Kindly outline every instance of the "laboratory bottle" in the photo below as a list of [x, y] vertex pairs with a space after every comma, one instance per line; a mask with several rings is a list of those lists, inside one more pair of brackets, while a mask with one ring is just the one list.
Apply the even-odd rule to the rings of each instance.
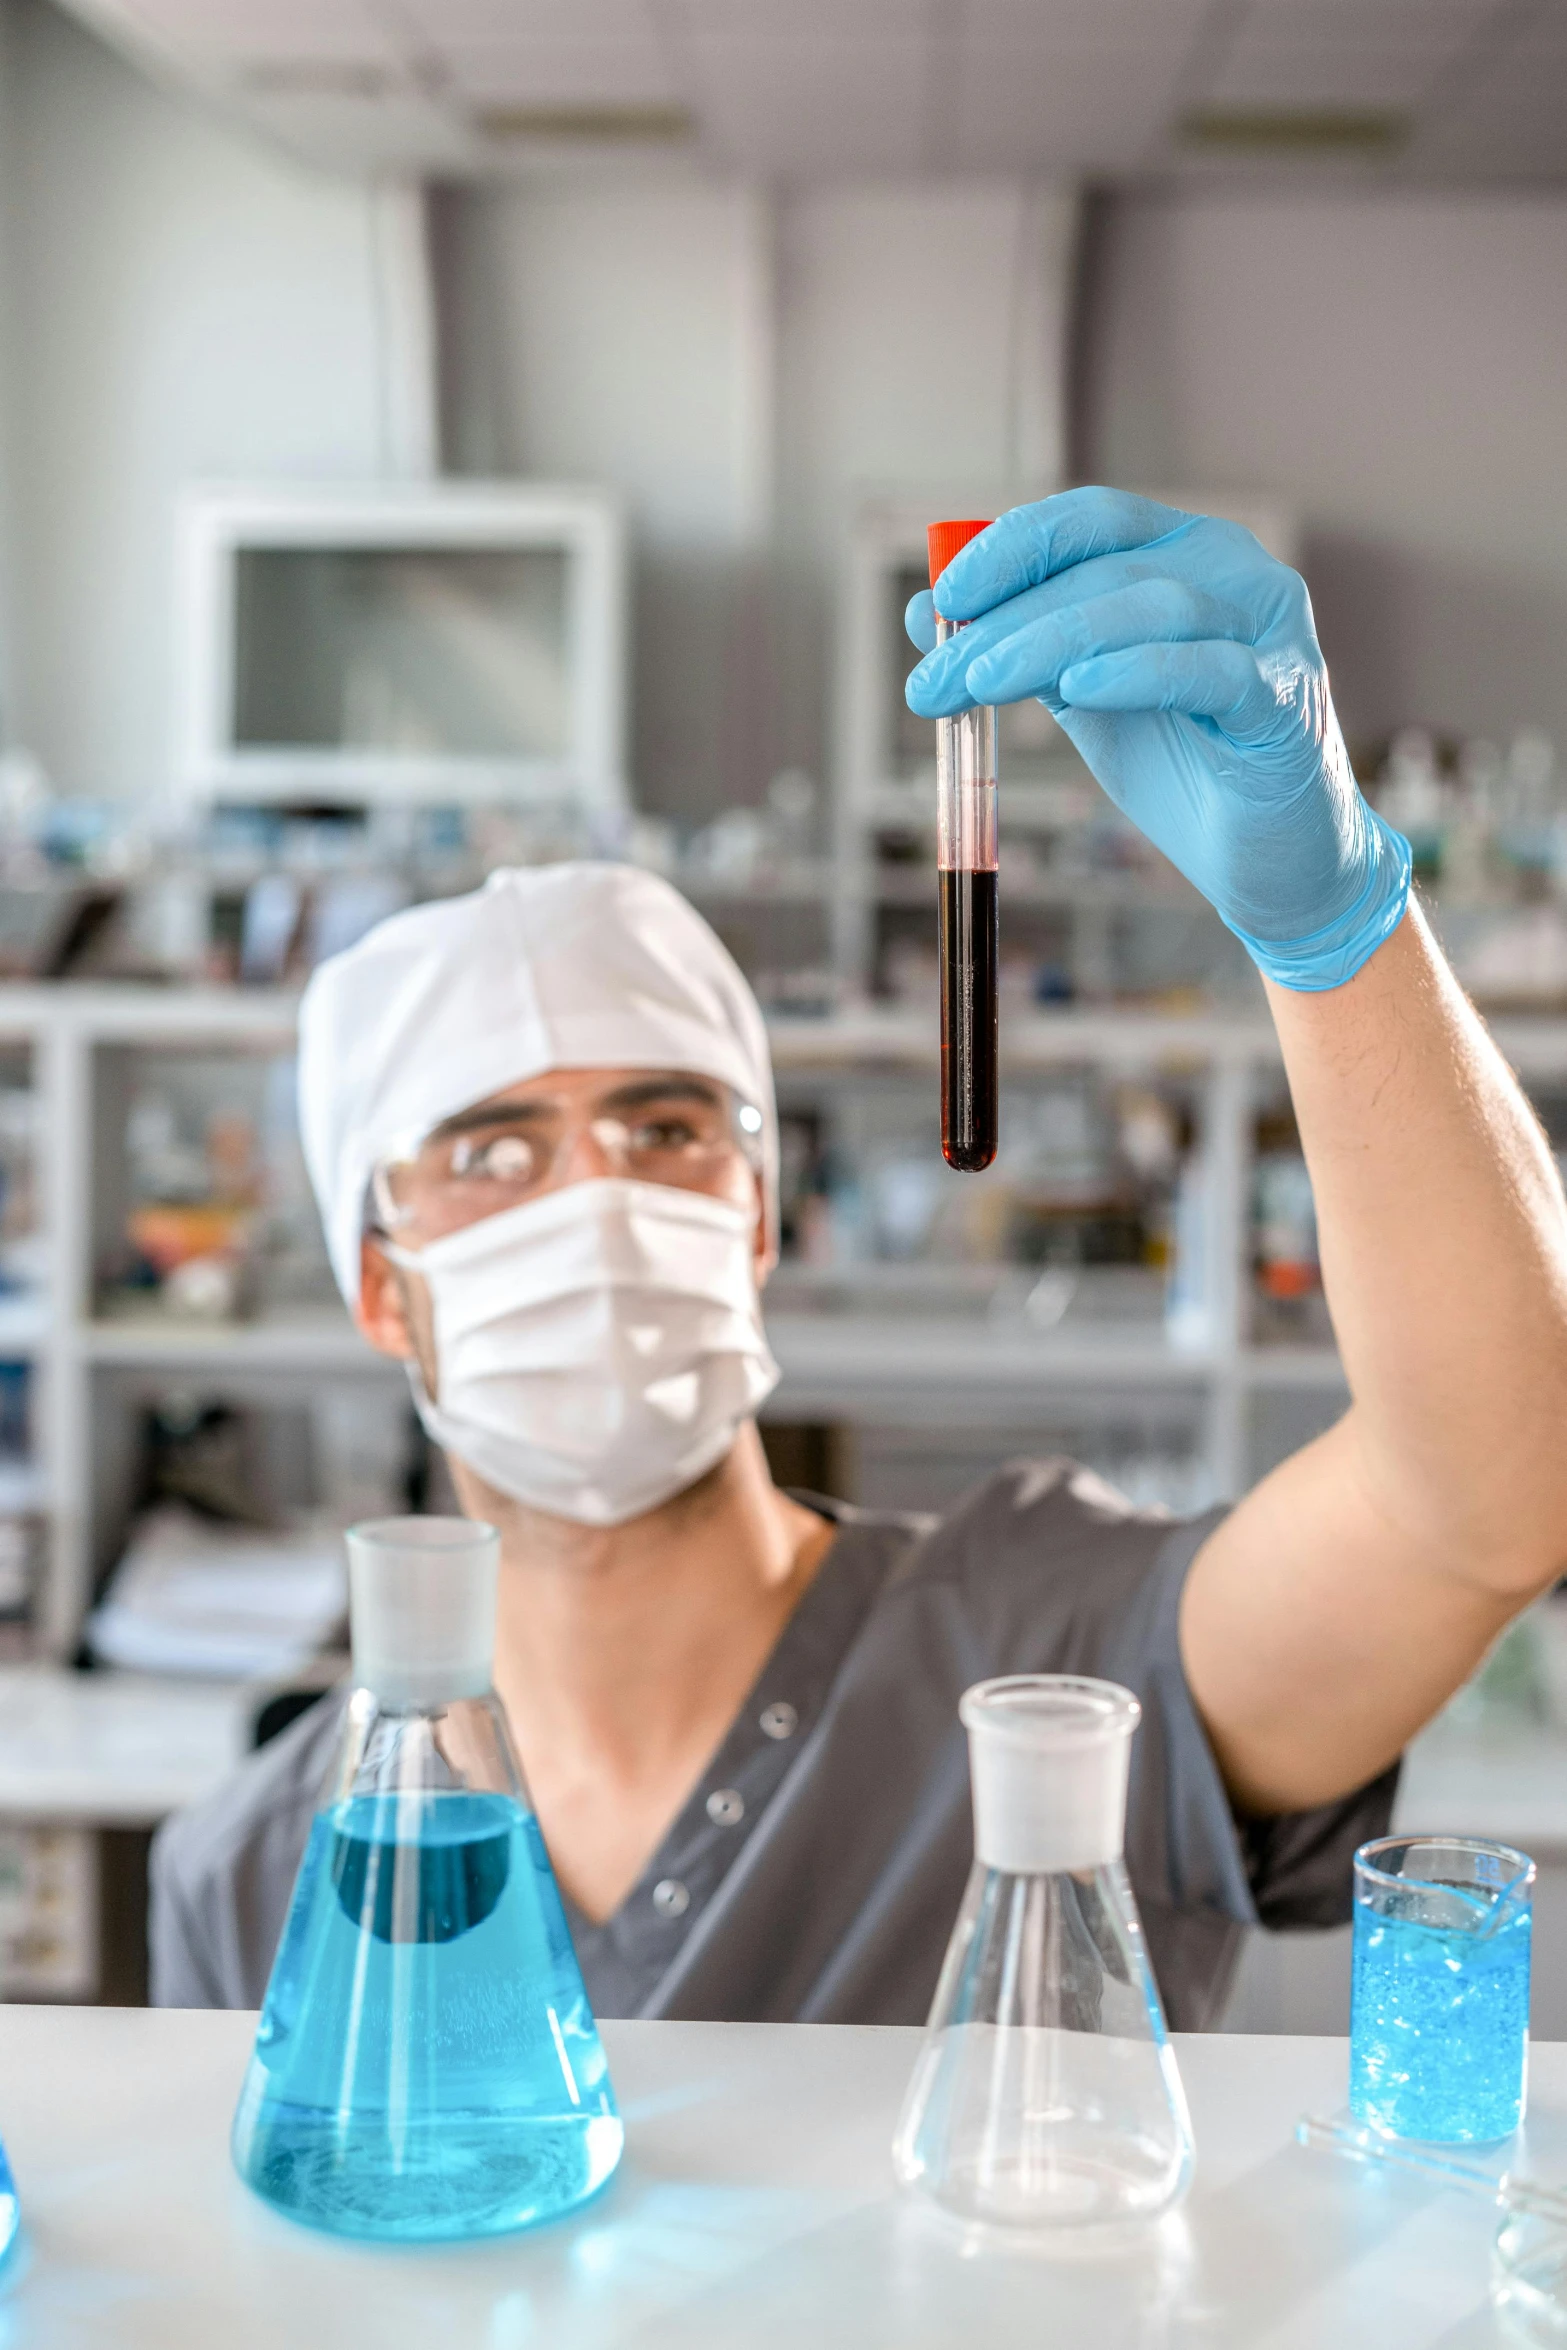
[[463, 1519], [419, 1518], [366, 1523], [348, 1533], [354, 1681], [340, 1746], [311, 1829], [273, 1968], [232, 2134], [235, 2165], [258, 2194], [297, 2219], [345, 2236], [405, 2240], [468, 2238], [521, 2228], [570, 2210], [601, 2187], [619, 2160], [624, 2134], [552, 1871], [491, 1682], [499, 1547], [494, 1529]]
[[[956, 1170], [979, 1171], [994, 1161], [998, 1139], [998, 990], [999, 922], [997, 810], [997, 713], [994, 707], [976, 707], [937, 721], [937, 792], [938, 944], [941, 1004], [941, 1132], [943, 1156]], [[932, 523], [927, 532], [931, 587], [956, 553], [989, 525], [984, 519]], [[948, 642], [956, 627], [937, 615], [937, 643]]]
[[964, 1694], [959, 1713], [968, 1732], [976, 1854], [893, 2145], [898, 2178], [982, 2242], [1111, 2243], [1171, 2208], [1187, 2187], [1194, 2155], [1185, 2100], [1122, 1856], [1130, 1749], [1141, 1707], [1121, 1686], [1079, 1676], [1031, 1675], [985, 1681]]

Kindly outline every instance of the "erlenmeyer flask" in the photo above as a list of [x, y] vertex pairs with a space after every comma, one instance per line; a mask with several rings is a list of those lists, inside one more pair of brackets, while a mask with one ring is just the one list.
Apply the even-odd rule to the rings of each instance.
[[21, 2218], [19, 2201], [3, 2143], [0, 2143], [0, 2271], [4, 2270], [7, 2259], [16, 2243], [20, 2232]]
[[988, 1680], [965, 1693], [959, 1710], [970, 1740], [976, 1859], [948, 1948], [922, 2048], [893, 2145], [899, 2179], [981, 2235], [1099, 2238], [1168, 2210], [1188, 2186], [1193, 2148], [1185, 2101], [1122, 1858], [1130, 1744], [1141, 1713], [1136, 1698], [1116, 1684], [1082, 1677], [1040, 1675]]
[[342, 1745], [302, 1861], [234, 2125], [233, 2156], [245, 2181], [289, 2215], [343, 2235], [397, 2239], [461, 2238], [513, 2230], [564, 2212], [596, 2191], [618, 2163], [624, 2135], [548, 1859], [491, 1685], [499, 1537], [469, 1520], [424, 1518], [364, 1524], [348, 1534], [355, 1678]]

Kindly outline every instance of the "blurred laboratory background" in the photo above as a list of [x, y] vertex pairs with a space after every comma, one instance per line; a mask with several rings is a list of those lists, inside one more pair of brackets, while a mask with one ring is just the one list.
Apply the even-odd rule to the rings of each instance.
[[[360, 1345], [332, 1289], [294, 1127], [293, 1009], [309, 968], [400, 905], [469, 888], [495, 863], [625, 855], [667, 874], [719, 928], [768, 1009], [784, 1120], [783, 1260], [768, 1297], [781, 1379], [766, 1432], [781, 1477], [872, 1504], [934, 1508], [1009, 1454], [1069, 1451], [1139, 1502], [1186, 1512], [1240, 1491], [1344, 1408], [1306, 1172], [1259, 985], [1218, 918], [1112, 809], [1040, 706], [1002, 720], [1003, 1143], [987, 1176], [952, 1176], [937, 1150], [933, 730], [906, 714], [903, 603], [924, 580], [924, 524], [1103, 479], [1240, 519], [1306, 574], [1360, 780], [1414, 842], [1421, 890], [1461, 976], [1496, 1025], [1559, 1151], [1567, 1137], [1567, 0], [440, 0], [0, 0], [0, 1993], [140, 1999], [148, 1833], [341, 1669], [343, 1523], [440, 1499], [401, 1377]], [[1567, 1621], [1553, 1600], [1526, 1617], [1410, 1761], [1401, 1817], [1524, 1843], [1567, 1919]], [[1247, 1962], [1233, 2017], [1251, 2028], [1343, 2029], [1341, 1948], [1283, 1937]], [[1539, 2022], [1567, 2037], [1567, 1981], [1545, 1965]]]

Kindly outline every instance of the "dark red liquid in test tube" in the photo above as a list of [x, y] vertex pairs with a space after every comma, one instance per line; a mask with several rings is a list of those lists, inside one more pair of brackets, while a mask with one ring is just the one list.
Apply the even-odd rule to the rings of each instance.
[[941, 990], [941, 1136], [944, 1159], [956, 1170], [979, 1171], [993, 1162], [998, 1143], [998, 877], [996, 871], [942, 869], [938, 874]]
[[[941, 992], [941, 1129], [943, 1157], [954, 1169], [977, 1172], [993, 1162], [998, 1144], [998, 894], [996, 716], [994, 708], [976, 708], [938, 721], [938, 932]], [[933, 524], [928, 532], [932, 586], [959, 548], [987, 526], [982, 520]], [[938, 641], [946, 641], [954, 628], [938, 616]]]

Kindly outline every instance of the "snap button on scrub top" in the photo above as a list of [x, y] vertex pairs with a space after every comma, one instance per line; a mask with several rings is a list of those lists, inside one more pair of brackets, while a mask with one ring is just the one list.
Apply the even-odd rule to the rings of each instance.
[[798, 1726], [798, 1714], [796, 1708], [785, 1700], [767, 1705], [759, 1717], [759, 1727], [768, 1738], [779, 1741], [789, 1738]]
[[735, 1826], [743, 1819], [745, 1812], [744, 1798], [737, 1789], [728, 1788], [715, 1791], [708, 1796], [705, 1807], [709, 1818], [718, 1826]]
[[653, 1890], [652, 1898], [655, 1909], [664, 1917], [673, 1919], [682, 1916], [689, 1905], [690, 1896], [687, 1887], [678, 1880], [666, 1878], [659, 1881]]

